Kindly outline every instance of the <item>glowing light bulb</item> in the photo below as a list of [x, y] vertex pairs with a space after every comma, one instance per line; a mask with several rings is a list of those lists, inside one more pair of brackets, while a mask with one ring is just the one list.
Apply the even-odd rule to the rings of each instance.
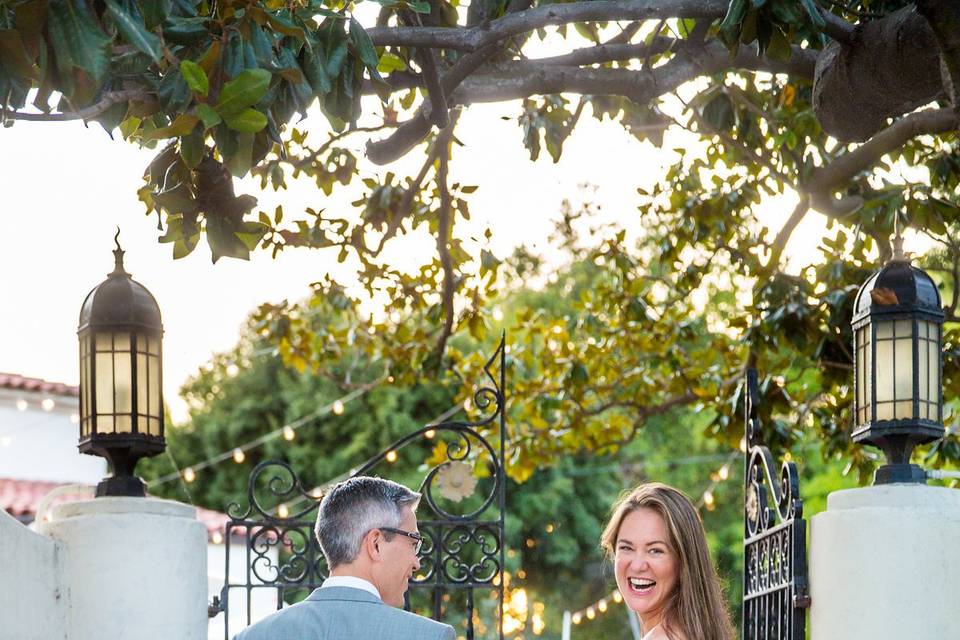
[[621, 603], [622, 601], [622, 594], [617, 590], [618, 591], [614, 591], [612, 596], [614, 601], [617, 603]]
[[194, 482], [196, 478], [196, 474], [193, 468], [189, 467], [183, 471], [183, 479], [188, 483]]
[[718, 475], [721, 480], [726, 480], [729, 476], [729, 469], [727, 465], [723, 465], [718, 471]]
[[224, 538], [222, 534], [218, 531], [213, 533], [211, 539], [214, 544], [222, 544], [224, 540]]
[[554, 524], [550, 523], [546, 525], [545, 529], [548, 534], [552, 534], [555, 529]]
[[592, 620], [596, 617], [596, 613], [595, 609], [591, 605], [586, 611], [586, 617], [591, 620]]
[[278, 516], [285, 519], [285, 518], [289, 517], [289, 507], [285, 504], [280, 504], [278, 508]]
[[581, 623], [582, 619], [582, 614], [578, 612], [574, 614], [573, 613], [572, 619], [573, 623], [577, 625]]
[[245, 454], [243, 450], [239, 448], [235, 448], [233, 452], [233, 460], [239, 464], [244, 462], [245, 458]]
[[80, 417], [78, 413], [72, 413], [70, 416], [70, 420], [72, 424], [78, 424], [80, 421]]
[[741, 452], [746, 452], [747, 450], [747, 445], [746, 438], [742, 437], [739, 444], [739, 448]]
[[601, 599], [597, 605], [597, 609], [601, 612], [605, 612], [606, 611], [608, 607], [607, 603], [605, 599]]
[[283, 427], [282, 434], [285, 440], [290, 441], [294, 440], [295, 436], [296, 436], [295, 431], [291, 426], [287, 425], [288, 426]]
[[703, 500], [705, 505], [710, 506], [714, 504], [715, 498], [711, 490], [706, 490], [703, 495]]
[[427, 439], [431, 439], [435, 437], [436, 433], [435, 429], [430, 429], [425, 432], [424, 431], [424, 435]]
[[398, 457], [397, 452], [393, 450], [387, 452], [385, 458], [388, 462], [392, 463], [396, 461]]
[[344, 404], [340, 399], [334, 401], [332, 405], [332, 412], [336, 415], [342, 415], [344, 412]]
[[27, 401], [23, 399], [18, 399], [16, 403], [16, 406], [19, 411], [26, 411], [28, 407], [29, 406]]
[[44, 411], [49, 412], [53, 410], [55, 406], [55, 401], [51, 398], [46, 398], [42, 401], [41, 405]]

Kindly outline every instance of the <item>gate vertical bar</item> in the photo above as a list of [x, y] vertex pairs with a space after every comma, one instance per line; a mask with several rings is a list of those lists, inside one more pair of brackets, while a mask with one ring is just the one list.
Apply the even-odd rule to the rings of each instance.
[[[777, 475], [775, 461], [769, 449], [763, 444], [759, 416], [759, 383], [757, 371], [751, 368], [747, 372], [745, 384], [745, 428], [744, 439], [747, 446], [744, 461], [744, 556], [742, 618], [742, 640], [805, 640], [806, 610], [809, 606], [806, 553], [806, 531], [797, 467], [793, 462], [783, 462]], [[768, 495], [773, 498], [773, 506], [768, 505]]]

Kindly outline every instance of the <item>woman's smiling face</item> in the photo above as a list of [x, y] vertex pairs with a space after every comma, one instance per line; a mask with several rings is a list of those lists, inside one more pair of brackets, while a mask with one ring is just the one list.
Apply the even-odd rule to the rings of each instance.
[[619, 589], [629, 607], [639, 614], [646, 632], [661, 622], [666, 605], [676, 586], [677, 578], [677, 555], [669, 543], [669, 535], [665, 521], [657, 511], [644, 507], [629, 512], [622, 520], [614, 547], [615, 575]]

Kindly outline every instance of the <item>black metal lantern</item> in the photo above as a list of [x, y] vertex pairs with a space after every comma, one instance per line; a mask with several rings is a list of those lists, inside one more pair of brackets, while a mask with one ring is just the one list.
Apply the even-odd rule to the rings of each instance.
[[98, 485], [96, 496], [145, 496], [145, 484], [133, 474], [138, 459], [162, 453], [165, 449], [162, 391], [161, 318], [157, 303], [149, 291], [130, 277], [123, 267], [123, 252], [117, 241], [114, 271], [87, 295], [81, 309], [78, 330], [80, 353], [80, 432], [79, 449], [82, 453], [101, 456], [108, 460], [112, 474]]
[[882, 448], [888, 462], [876, 471], [875, 483], [926, 483], [926, 474], [922, 469], [909, 463], [914, 446], [943, 437], [941, 366], [942, 325], [945, 317], [938, 288], [927, 273], [911, 264], [902, 251], [902, 239], [898, 236], [894, 241], [894, 256], [865, 282], [856, 296], [852, 323], [854, 334], [855, 416], [853, 441]]

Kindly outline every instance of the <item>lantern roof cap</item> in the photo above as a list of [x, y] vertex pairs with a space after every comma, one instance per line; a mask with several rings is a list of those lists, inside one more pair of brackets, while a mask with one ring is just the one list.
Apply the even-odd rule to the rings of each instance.
[[912, 265], [909, 259], [902, 252], [897, 251], [892, 259], [867, 279], [858, 292], [854, 304], [853, 320], [857, 321], [870, 314], [883, 314], [921, 311], [941, 318], [944, 316], [940, 294], [937, 285], [925, 271]]
[[123, 266], [123, 252], [115, 236], [116, 247], [114, 251], [115, 267], [105, 280], [89, 292], [82, 305], [79, 318], [79, 331], [89, 326], [142, 328], [163, 331], [159, 307], [153, 295], [143, 285], [132, 279]]

